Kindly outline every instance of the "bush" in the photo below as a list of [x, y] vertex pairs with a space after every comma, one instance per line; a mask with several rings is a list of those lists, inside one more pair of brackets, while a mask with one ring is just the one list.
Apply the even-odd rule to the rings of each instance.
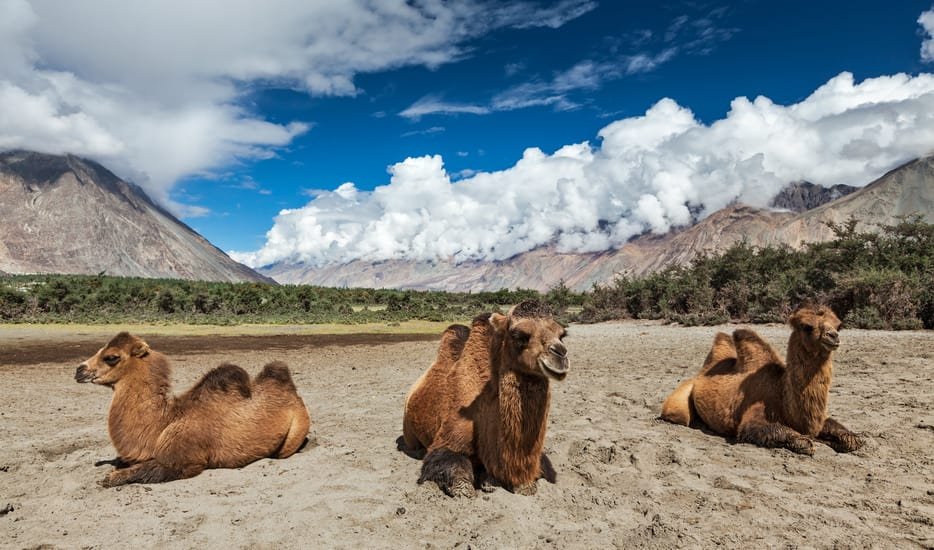
[[798, 251], [782, 246], [757, 249], [744, 242], [737, 243], [718, 256], [699, 255], [689, 266], [669, 269], [639, 278], [624, 275], [609, 285], [594, 286], [579, 318], [585, 323], [621, 318], [662, 319], [688, 324], [717, 324], [729, 319], [740, 322], [783, 322], [796, 306], [806, 301], [828, 302], [843, 319], [852, 326], [889, 329], [934, 328], [934, 226], [915, 217], [903, 219], [897, 225], [881, 227], [879, 233], [858, 233], [854, 219], [842, 224], [829, 224], [836, 237], [832, 241], [812, 244]]

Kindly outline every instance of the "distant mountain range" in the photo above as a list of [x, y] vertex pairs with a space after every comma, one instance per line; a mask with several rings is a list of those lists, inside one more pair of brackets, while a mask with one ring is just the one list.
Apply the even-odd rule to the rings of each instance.
[[934, 223], [934, 156], [913, 161], [893, 170], [860, 190], [845, 185], [826, 189], [807, 182], [792, 184], [773, 200], [774, 210], [760, 209], [738, 204], [720, 210], [694, 225], [662, 236], [647, 234], [634, 239], [619, 249], [593, 253], [560, 253], [552, 246], [544, 246], [502, 261], [453, 263], [392, 260], [379, 262], [354, 261], [346, 264], [317, 267], [300, 264], [275, 264], [258, 270], [282, 283], [301, 283], [337, 287], [375, 287], [475, 291], [517, 287], [547, 290], [563, 280], [572, 289], [587, 290], [595, 283], [606, 283], [623, 273], [640, 275], [672, 265], [688, 263], [700, 253], [718, 253], [743, 240], [754, 246], [785, 244], [796, 249], [806, 242], [821, 242], [834, 237], [826, 222], [843, 222], [852, 216], [859, 220], [858, 230], [873, 230], [880, 225], [895, 223], [900, 215], [921, 214], [926, 221]]
[[644, 234], [618, 249], [594, 253], [561, 253], [553, 246], [544, 246], [502, 261], [477, 261], [461, 263], [393, 260], [377, 262], [358, 261], [321, 267], [298, 264], [275, 264], [256, 271], [236, 262], [153, 201], [140, 188], [122, 180], [97, 163], [76, 157], [18, 151], [0, 153], [0, 273], [62, 273], [177, 278], [222, 281], [256, 281], [310, 284], [335, 287], [401, 288], [474, 291], [520, 287], [547, 290], [561, 281], [578, 291], [611, 281], [619, 274], [642, 275], [668, 266], [688, 263], [700, 253], [717, 253], [742, 240], [754, 246], [784, 244], [796, 248], [806, 242], [825, 241], [834, 236], [825, 223], [857, 218], [861, 231], [896, 222], [899, 215], [918, 214], [934, 224], [934, 156], [915, 160], [895, 169], [861, 189], [845, 186], [826, 188], [807, 182], [793, 183], [772, 200], [773, 209], [757, 209], [737, 203], [716, 212], [692, 226], [661, 235]]
[[94, 274], [103, 272], [109, 275], [223, 281], [273, 281], [235, 261], [149, 198], [140, 188], [119, 178], [97, 163], [70, 155], [62, 156], [23, 151], [0, 153], [0, 271], [14, 274], [37, 273]]

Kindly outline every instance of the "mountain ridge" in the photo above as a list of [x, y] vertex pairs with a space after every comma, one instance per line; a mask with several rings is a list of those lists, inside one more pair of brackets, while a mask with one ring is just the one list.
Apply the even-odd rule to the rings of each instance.
[[273, 283], [271, 279], [235, 261], [153, 200], [140, 187], [121, 179], [98, 163], [72, 155], [53, 155], [29, 151], [15, 150], [0, 153], [0, 270], [13, 274], [37, 273], [93, 274], [104, 272], [111, 275], [220, 281], [251, 281]]

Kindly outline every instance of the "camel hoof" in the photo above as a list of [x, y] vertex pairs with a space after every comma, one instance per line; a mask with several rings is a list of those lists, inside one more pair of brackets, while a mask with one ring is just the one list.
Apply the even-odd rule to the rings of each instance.
[[809, 439], [805, 437], [799, 437], [790, 441], [787, 448], [793, 452], [810, 456], [813, 456], [814, 450], [813, 442]]
[[537, 494], [537, 485], [533, 480], [533, 482], [526, 484], [514, 487], [512, 491], [516, 494], [524, 496], [531, 496]]
[[99, 485], [104, 488], [111, 488], [119, 485], [121, 483], [115, 482], [113, 474], [117, 472], [111, 472], [98, 482], [98, 486]]
[[846, 453], [855, 451], [862, 447], [864, 443], [861, 438], [854, 434], [845, 434], [839, 437], [839, 442], [832, 446], [833, 449], [839, 453]]
[[449, 487], [445, 488], [443, 486], [445, 493], [452, 497], [465, 497], [472, 498], [476, 496], [476, 492], [472, 484], [467, 480], [461, 479], [459, 480], [455, 480]]
[[480, 490], [486, 493], [490, 493], [495, 491], [501, 485], [493, 477], [488, 474], [485, 474], [480, 484]]

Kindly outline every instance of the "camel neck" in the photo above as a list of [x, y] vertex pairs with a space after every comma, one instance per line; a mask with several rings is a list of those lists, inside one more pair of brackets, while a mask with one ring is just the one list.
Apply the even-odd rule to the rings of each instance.
[[512, 448], [503, 450], [513, 455], [529, 455], [535, 457], [536, 465], [544, 443], [550, 399], [550, 390], [548, 380], [538, 376], [522, 374], [508, 370], [499, 375], [499, 398], [501, 441]]
[[783, 376], [783, 405], [785, 420], [789, 425], [805, 435], [816, 436], [820, 431], [826, 418], [828, 398], [832, 377], [832, 354], [823, 352], [817, 355], [807, 352], [800, 341], [798, 335], [793, 334], [789, 341], [786, 362], [786, 369]]
[[507, 344], [500, 339], [493, 338], [489, 349], [489, 378], [484, 384], [485, 389], [480, 402], [481, 411], [477, 415], [478, 452], [483, 464], [492, 476], [509, 486], [516, 487], [533, 483], [541, 474], [541, 459], [547, 423], [550, 395], [548, 380], [542, 377], [518, 372], [510, 367], [517, 362]]
[[114, 393], [110, 408], [108, 425], [111, 439], [121, 457], [131, 461], [148, 459], [154, 451], [158, 436], [171, 419], [173, 398], [171, 391], [170, 370], [165, 359], [152, 353], [145, 360], [141, 360], [139, 365], [113, 385]]

